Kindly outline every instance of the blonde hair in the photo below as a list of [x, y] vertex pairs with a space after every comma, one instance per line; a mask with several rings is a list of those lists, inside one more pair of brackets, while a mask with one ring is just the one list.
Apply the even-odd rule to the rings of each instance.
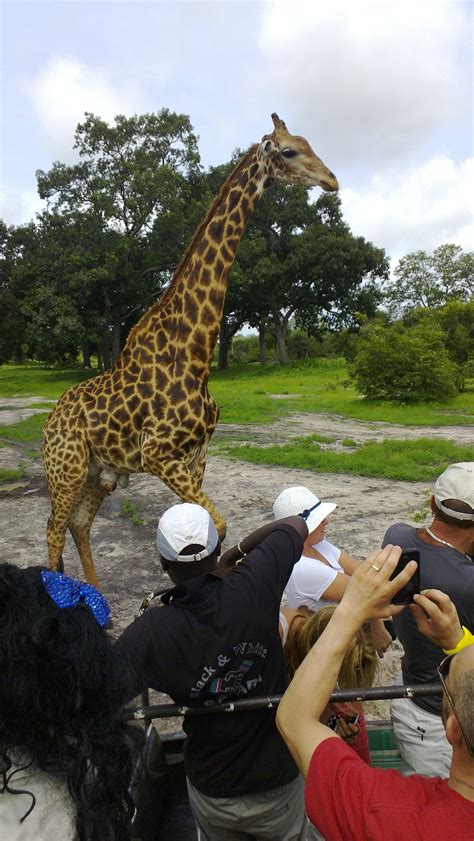
[[[338, 688], [350, 688], [369, 687], [373, 684], [378, 666], [377, 653], [369, 626], [366, 622], [354, 636], [344, 656], [338, 676]], [[335, 606], [328, 606], [314, 613], [300, 608], [300, 612], [295, 616], [290, 624], [290, 628], [294, 621], [300, 617], [305, 620], [297, 624], [291, 636], [291, 642], [288, 648], [287, 667], [290, 680], [299, 666], [312, 647], [319, 638], [328, 624], [335, 610]]]

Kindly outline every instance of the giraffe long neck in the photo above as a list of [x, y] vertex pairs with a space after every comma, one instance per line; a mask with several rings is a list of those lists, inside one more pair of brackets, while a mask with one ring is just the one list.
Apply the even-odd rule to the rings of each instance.
[[171, 346], [175, 355], [181, 352], [193, 359], [196, 367], [204, 370], [209, 367], [218, 336], [229, 276], [243, 232], [268, 179], [264, 163], [258, 159], [257, 146], [251, 148], [229, 176], [197, 230], [173, 276], [170, 286], [160, 300], [146, 312], [130, 334], [126, 347], [130, 349], [147, 334], [147, 344], [150, 349], [150, 336], [155, 336], [155, 349], [158, 354], [168, 353], [171, 348], [166, 349], [166, 343]]

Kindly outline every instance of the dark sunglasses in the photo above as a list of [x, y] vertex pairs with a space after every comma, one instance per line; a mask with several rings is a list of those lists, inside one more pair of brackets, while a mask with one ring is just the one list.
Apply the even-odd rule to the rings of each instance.
[[444, 658], [438, 666], [437, 669], [445, 694], [452, 711], [456, 718], [468, 749], [471, 755], [474, 756], [474, 745], [471, 744], [468, 738], [456, 711], [454, 700], [450, 691], [447, 685], [447, 679], [452, 659], [457, 655], [452, 654]]

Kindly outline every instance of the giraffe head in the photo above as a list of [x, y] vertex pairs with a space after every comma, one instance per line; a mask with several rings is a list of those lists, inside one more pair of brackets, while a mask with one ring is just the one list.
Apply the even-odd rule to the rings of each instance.
[[319, 186], [326, 191], [336, 191], [340, 188], [336, 177], [313, 151], [310, 145], [303, 137], [290, 134], [283, 120], [274, 112], [272, 118], [274, 125], [274, 131], [270, 134], [264, 136], [258, 148], [258, 154], [266, 166], [267, 176], [274, 182], [301, 184], [305, 186]]

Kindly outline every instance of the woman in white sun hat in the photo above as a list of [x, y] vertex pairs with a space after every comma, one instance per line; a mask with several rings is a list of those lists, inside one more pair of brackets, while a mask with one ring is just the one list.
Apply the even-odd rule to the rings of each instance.
[[326, 540], [324, 536], [329, 515], [337, 508], [336, 503], [322, 501], [305, 486], [295, 486], [284, 489], [276, 499], [273, 505], [273, 514], [276, 519], [295, 514], [305, 515], [308, 528], [308, 535], [304, 544], [303, 554], [299, 562], [295, 566], [286, 588], [287, 603], [290, 608], [296, 608], [303, 605], [314, 611], [341, 600], [349, 577], [358, 565], [358, 561], [348, 553]]
[[[295, 565], [285, 591], [288, 607], [295, 609], [303, 605], [312, 611], [316, 611], [330, 604], [338, 603], [342, 598], [349, 579], [359, 563], [353, 556], [326, 540], [324, 536], [328, 518], [337, 506], [334, 502], [322, 502], [314, 493], [304, 486], [293, 486], [283, 490], [276, 499], [273, 505], [273, 514], [276, 519], [296, 514], [304, 515], [309, 529], [300, 561]], [[376, 619], [371, 621], [371, 629], [378, 654], [382, 656], [392, 642], [392, 638], [381, 620]]]

